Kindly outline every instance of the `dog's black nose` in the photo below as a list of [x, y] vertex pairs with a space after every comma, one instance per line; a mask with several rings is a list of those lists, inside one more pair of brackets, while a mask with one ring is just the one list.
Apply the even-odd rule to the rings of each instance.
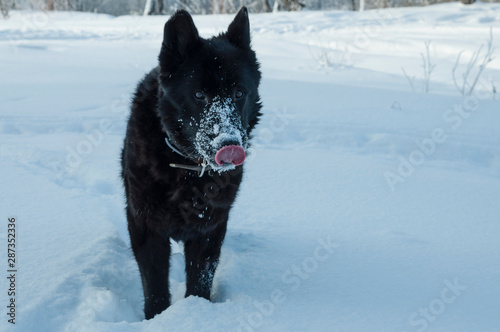
[[220, 143], [218, 147], [220, 149], [224, 147], [233, 145], [236, 146], [240, 146], [241, 144], [241, 142], [235, 139], [226, 139], [221, 142]]

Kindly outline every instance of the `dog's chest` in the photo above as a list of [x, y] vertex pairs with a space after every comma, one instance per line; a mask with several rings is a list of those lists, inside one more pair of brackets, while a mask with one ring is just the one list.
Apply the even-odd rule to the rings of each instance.
[[194, 173], [180, 171], [178, 176], [170, 181], [164, 186], [163, 207], [167, 216], [164, 226], [169, 229], [171, 233], [175, 233], [179, 231], [189, 231], [191, 228], [201, 230], [204, 228], [209, 229], [216, 226], [218, 222], [226, 217], [233, 202], [236, 196], [241, 179], [241, 171], [230, 174], [226, 173], [220, 174], [207, 174], [200, 178]]

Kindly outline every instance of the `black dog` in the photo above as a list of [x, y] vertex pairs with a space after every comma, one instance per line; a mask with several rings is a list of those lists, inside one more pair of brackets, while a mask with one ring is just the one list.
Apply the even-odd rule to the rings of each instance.
[[159, 66], [151, 71], [139, 84], [134, 97], [122, 154], [122, 175], [126, 191], [128, 227], [133, 251], [140, 270], [145, 300], [145, 318], [150, 319], [170, 306], [169, 279], [170, 238], [184, 242], [186, 265], [186, 296], [194, 295], [209, 299], [213, 280], [226, 230], [228, 215], [242, 179], [242, 166], [252, 130], [258, 122], [261, 106], [258, 91], [261, 75], [254, 51], [250, 47], [250, 34], [247, 8], [242, 8], [224, 33], [210, 39], [200, 38], [191, 16], [185, 11], [179, 11], [169, 19], [164, 28], [164, 37], [159, 58]]

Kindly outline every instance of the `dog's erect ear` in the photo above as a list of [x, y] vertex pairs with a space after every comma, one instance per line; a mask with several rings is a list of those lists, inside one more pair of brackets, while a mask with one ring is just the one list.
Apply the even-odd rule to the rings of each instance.
[[199, 35], [191, 16], [186, 10], [179, 10], [167, 21], [164, 27], [164, 36], [161, 51], [159, 57], [160, 66], [163, 70], [170, 67], [178, 65], [182, 60], [191, 50], [195, 46], [199, 40]]
[[249, 23], [248, 12], [246, 7], [242, 7], [235, 17], [233, 21], [229, 26], [227, 31], [226, 36], [230, 43], [238, 47], [243, 48], [250, 48], [250, 28]]

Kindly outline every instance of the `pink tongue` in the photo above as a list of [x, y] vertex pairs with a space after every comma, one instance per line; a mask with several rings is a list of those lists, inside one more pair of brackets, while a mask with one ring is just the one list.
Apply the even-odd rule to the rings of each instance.
[[234, 145], [230, 145], [224, 147], [217, 152], [215, 156], [215, 160], [218, 165], [223, 165], [223, 163], [231, 163], [237, 166], [241, 165], [245, 159], [245, 153], [244, 149], [240, 146]]

